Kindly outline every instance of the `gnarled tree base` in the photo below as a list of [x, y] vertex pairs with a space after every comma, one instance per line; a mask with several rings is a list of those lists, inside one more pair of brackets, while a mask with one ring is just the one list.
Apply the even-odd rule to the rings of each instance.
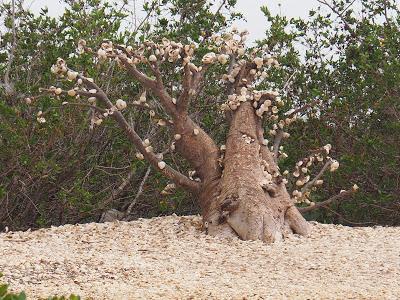
[[220, 180], [211, 191], [203, 193], [201, 203], [209, 203], [203, 207], [203, 216], [210, 234], [215, 235], [236, 235], [245, 240], [261, 240], [267, 242], [279, 241], [290, 233], [295, 233], [303, 235], [308, 235], [310, 231], [310, 226], [297, 209], [288, 193], [272, 154], [264, 143], [260, 118], [256, 116], [250, 103], [243, 103], [233, 117], [227, 141], [223, 172]]

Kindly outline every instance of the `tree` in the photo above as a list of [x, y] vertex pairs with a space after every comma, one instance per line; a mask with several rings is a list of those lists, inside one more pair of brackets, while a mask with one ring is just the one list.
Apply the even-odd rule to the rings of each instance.
[[[142, 161], [130, 159], [136, 154], [119, 128], [112, 126], [90, 129], [90, 114], [80, 114], [80, 107], [69, 106], [58, 110], [60, 103], [49, 97], [42, 97], [35, 109], [42, 111], [48, 122], [44, 124], [37, 124], [35, 110], [24, 101], [27, 96], [37, 93], [39, 87], [51, 85], [54, 79], [47, 71], [58, 57], [67, 57], [70, 65], [79, 67], [89, 73], [97, 74], [96, 83], [107, 88], [107, 93], [116, 99], [129, 92], [136, 93], [136, 85], [121, 84], [130, 80], [115, 64], [93, 65], [91, 55], [75, 55], [76, 45], [79, 38], [90, 40], [91, 44], [98, 45], [105, 39], [120, 43], [129, 43], [135, 39], [144, 40], [157, 31], [165, 35], [188, 36], [194, 41], [211, 26], [215, 31], [230, 23], [231, 7], [235, 1], [225, 2], [218, 13], [209, 11], [209, 3], [205, 2], [200, 5], [188, 5], [189, 1], [169, 1], [165, 3], [153, 0], [145, 6], [145, 16], [135, 23], [135, 11], [123, 1], [113, 4], [108, 1], [66, 1], [66, 9], [60, 17], [51, 17], [45, 8], [37, 15], [24, 8], [18, 0], [13, 14], [12, 1], [3, 1], [0, 5], [0, 21], [4, 21], [0, 29], [0, 205], [0, 229], [24, 230], [31, 228], [70, 223], [98, 221], [104, 211], [113, 208], [125, 211], [129, 206], [131, 213], [128, 218], [150, 217], [168, 213], [191, 214], [198, 212], [197, 204], [181, 190], [169, 197], [160, 196], [160, 191], [167, 181], [154, 171], [147, 176], [148, 166]], [[155, 133], [147, 116], [136, 111], [127, 116], [142, 124], [138, 133], [150, 137]], [[2, 84], [9, 69], [9, 80], [16, 93], [8, 93]], [[164, 133], [158, 133], [158, 142], [152, 146], [164, 148]], [[180, 22], [180, 12], [185, 12], [185, 22]], [[9, 59], [12, 48], [15, 53], [14, 59]], [[16, 41], [13, 35], [13, 23], [16, 28]], [[161, 22], [165, 15], [171, 19]]]
[[[53, 86], [42, 91], [63, 99], [63, 106], [73, 105], [91, 109], [91, 126], [100, 126], [105, 119], [113, 118], [137, 150], [136, 158], [145, 160], [174, 183], [166, 187], [168, 192], [176, 185], [188, 191], [197, 198], [201, 207], [205, 228], [210, 234], [217, 235], [238, 236], [243, 239], [258, 239], [268, 242], [276, 241], [292, 232], [307, 236], [311, 228], [296, 207], [294, 203], [311, 203], [308, 199], [311, 191], [322, 182], [320, 178], [326, 170], [335, 171], [340, 164], [329, 156], [331, 145], [312, 150], [307, 157], [297, 162], [293, 173], [279, 171], [278, 160], [286, 156], [280, 144], [282, 139], [290, 137], [285, 129], [296, 120], [298, 114], [314, 106], [316, 101], [297, 108], [288, 107], [276, 90], [259, 90], [272, 68], [280, 68], [277, 59], [269, 54], [267, 47], [262, 48], [246, 49], [245, 42], [247, 32], [233, 31], [204, 37], [199, 44], [184, 44], [164, 38], [158, 41], [147, 41], [129, 46], [116, 44], [105, 40], [97, 50], [90, 49], [84, 39], [79, 42], [79, 51], [94, 54], [94, 63], [115, 62], [130, 75], [134, 82], [140, 84], [142, 91], [135, 99], [113, 99], [83, 71], [78, 72], [69, 67], [64, 59], [59, 58], [51, 70], [69, 87], [64, 88]], [[217, 82], [223, 91], [219, 91], [220, 107], [229, 127], [225, 145], [218, 146], [210, 134], [206, 133], [192, 117], [192, 108], [199, 102], [206, 84], [211, 81]], [[150, 140], [141, 138], [136, 131], [140, 124], [133, 125], [125, 116], [128, 110], [134, 108], [148, 109], [150, 117], [158, 126], [167, 128], [173, 138], [169, 149], [163, 152], [154, 149]], [[168, 164], [168, 152], [176, 151], [193, 169], [188, 177]], [[316, 178], [310, 179], [309, 169], [316, 164], [324, 164]], [[356, 187], [330, 199], [321, 206], [355, 191]], [[40, 111], [36, 116], [39, 123], [47, 122]], [[264, 135], [264, 128], [273, 140], [270, 146]], [[286, 185], [297, 187], [289, 194]]]

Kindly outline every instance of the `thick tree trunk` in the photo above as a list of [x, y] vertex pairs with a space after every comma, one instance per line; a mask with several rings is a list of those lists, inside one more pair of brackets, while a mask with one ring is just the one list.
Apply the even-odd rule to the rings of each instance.
[[200, 194], [200, 201], [209, 205], [203, 206], [203, 217], [209, 233], [215, 235], [236, 235], [245, 240], [262, 240], [268, 242], [276, 241], [293, 232], [304, 235], [309, 233], [310, 227], [294, 205], [279, 174], [277, 166], [269, 149], [262, 143], [263, 139], [261, 121], [255, 114], [250, 102], [245, 102], [238, 108], [233, 117], [226, 145], [226, 151], [224, 159], [224, 166], [221, 178], [217, 183], [214, 179], [213, 184], [208, 183]]

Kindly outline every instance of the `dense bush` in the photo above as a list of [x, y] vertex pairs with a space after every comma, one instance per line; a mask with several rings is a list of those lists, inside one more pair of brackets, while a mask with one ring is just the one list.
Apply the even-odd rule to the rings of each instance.
[[321, 1], [322, 7], [312, 11], [306, 20], [294, 19], [271, 15], [267, 8], [263, 8], [269, 22], [265, 42], [280, 56], [284, 66], [281, 71], [274, 75], [273, 82], [283, 84], [287, 79], [289, 73], [293, 75], [287, 90], [288, 98], [300, 103], [317, 99], [321, 102], [313, 110], [306, 114], [301, 122], [292, 133], [295, 142], [287, 146], [289, 157], [296, 157], [302, 150], [325, 141], [334, 145], [334, 156], [342, 162], [338, 176], [332, 176], [317, 200], [322, 199], [335, 192], [348, 182], [353, 182], [360, 186], [360, 191], [350, 199], [328, 209], [317, 212], [313, 215], [322, 221], [343, 222], [349, 224], [383, 224], [400, 225], [400, 188], [399, 184], [400, 148], [400, 51], [398, 46], [400, 41], [400, 20], [399, 9], [395, 1], [361, 1], [360, 5], [352, 5], [353, 1], [347, 0], [329, 2]]

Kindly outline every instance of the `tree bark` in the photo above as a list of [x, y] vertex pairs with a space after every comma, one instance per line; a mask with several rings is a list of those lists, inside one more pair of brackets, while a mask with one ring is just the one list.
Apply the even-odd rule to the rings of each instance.
[[261, 119], [256, 116], [250, 102], [245, 102], [235, 111], [231, 123], [226, 145], [226, 150], [221, 177], [217, 182], [214, 178], [212, 185], [205, 185], [200, 194], [200, 202], [209, 204], [203, 206], [203, 217], [209, 233], [213, 235], [238, 236], [245, 240], [261, 240], [267, 242], [272, 242], [280, 240], [292, 232], [307, 236], [310, 231], [310, 226], [296, 208], [288, 193], [280, 175], [272, 154], [267, 147], [262, 143], [263, 139]]

